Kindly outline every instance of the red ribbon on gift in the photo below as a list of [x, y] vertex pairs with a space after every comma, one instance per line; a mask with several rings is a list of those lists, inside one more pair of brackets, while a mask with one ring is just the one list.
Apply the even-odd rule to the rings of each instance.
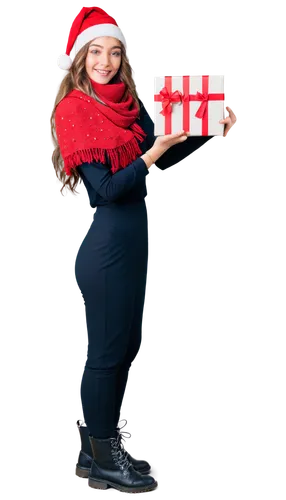
[[162, 111], [159, 113], [165, 116], [171, 113], [172, 112], [172, 108], [171, 103], [176, 102], [180, 102], [182, 103], [183, 98], [183, 94], [179, 91], [177, 90], [173, 92], [169, 92], [166, 86], [160, 91], [160, 92], [162, 103]]
[[190, 132], [189, 101], [202, 101], [195, 115], [198, 118], [202, 119], [202, 136], [208, 136], [208, 100], [224, 100], [224, 93], [208, 93], [209, 85], [209, 75], [202, 75], [202, 93], [198, 91], [196, 94], [189, 94], [190, 82], [189, 83], [190, 76], [183, 76], [183, 93], [178, 90], [172, 91], [172, 76], [165, 76], [165, 85], [159, 94], [154, 94], [154, 102], [162, 102], [162, 111], [160, 112], [165, 118], [165, 134], [171, 134], [172, 124], [171, 116], [172, 112], [172, 103], [179, 102], [183, 105], [183, 128], [186, 132]]

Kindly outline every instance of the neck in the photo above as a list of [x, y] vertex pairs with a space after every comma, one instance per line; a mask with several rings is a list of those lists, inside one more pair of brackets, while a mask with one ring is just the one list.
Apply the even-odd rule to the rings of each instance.
[[117, 103], [121, 102], [123, 97], [126, 90], [126, 84], [122, 81], [115, 82], [111, 83], [110, 82], [106, 84], [100, 83], [93, 80], [89, 77], [91, 84], [96, 95], [104, 100], [108, 100]]

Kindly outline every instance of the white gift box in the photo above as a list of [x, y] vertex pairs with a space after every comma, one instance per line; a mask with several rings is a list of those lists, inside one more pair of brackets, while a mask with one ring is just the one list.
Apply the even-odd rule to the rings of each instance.
[[187, 135], [206, 136], [223, 135], [225, 124], [220, 124], [219, 121], [224, 118], [224, 75], [209, 75], [191, 76], [160, 76], [154, 78], [154, 126], [154, 136], [169, 134], [173, 134], [184, 129]]

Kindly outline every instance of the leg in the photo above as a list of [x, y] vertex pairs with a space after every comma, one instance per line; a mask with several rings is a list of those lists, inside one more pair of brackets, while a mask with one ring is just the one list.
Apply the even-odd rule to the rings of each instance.
[[146, 268], [138, 278], [137, 287], [137, 293], [135, 299], [133, 320], [130, 332], [130, 337], [128, 349], [125, 359], [118, 372], [117, 379], [117, 388], [115, 406], [115, 418], [114, 427], [116, 427], [118, 423], [120, 415], [120, 412], [128, 378], [129, 369], [139, 350], [142, 338], [142, 320], [145, 296], [146, 280]]
[[115, 416], [114, 425], [114, 429], [117, 425], [119, 420], [120, 415], [120, 411], [127, 383], [129, 373], [129, 369], [132, 363], [135, 358], [140, 346], [140, 341], [137, 349], [134, 345], [134, 351], [130, 351], [129, 357], [127, 357], [125, 362], [121, 366], [118, 372], [117, 379], [117, 385], [115, 401], [115, 407], [114, 412]]
[[132, 313], [134, 306], [134, 296], [130, 282], [118, 275], [115, 268], [109, 267], [97, 272], [93, 279], [89, 269], [88, 287], [81, 280], [83, 298], [85, 302], [86, 319], [88, 334], [88, 352], [81, 385], [81, 396], [84, 418], [91, 434], [97, 438], [105, 438], [113, 435], [114, 429], [116, 393], [118, 372], [125, 359], [128, 348], [129, 335], [132, 319]]

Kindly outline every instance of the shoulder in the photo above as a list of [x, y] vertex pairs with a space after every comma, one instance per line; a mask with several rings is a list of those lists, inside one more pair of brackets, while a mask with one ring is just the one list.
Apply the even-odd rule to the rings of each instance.
[[147, 142], [151, 143], [152, 142], [153, 143], [155, 139], [154, 132], [154, 124], [152, 119], [143, 103], [141, 99], [138, 98], [140, 105], [140, 118], [139, 116], [140, 121], [140, 125], [149, 138]]
[[139, 100], [140, 108], [140, 121], [147, 121], [147, 122], [151, 120], [152, 122], [152, 117], [145, 103], [142, 98], [143, 97], [138, 96]]
[[138, 98], [140, 106], [140, 112], [146, 113], [146, 112], [150, 114], [145, 103], [140, 95], [138, 95]]
[[63, 119], [64, 116], [67, 116], [81, 113], [85, 111], [92, 98], [86, 94], [76, 89], [71, 90], [57, 105], [55, 112], [55, 119]]

